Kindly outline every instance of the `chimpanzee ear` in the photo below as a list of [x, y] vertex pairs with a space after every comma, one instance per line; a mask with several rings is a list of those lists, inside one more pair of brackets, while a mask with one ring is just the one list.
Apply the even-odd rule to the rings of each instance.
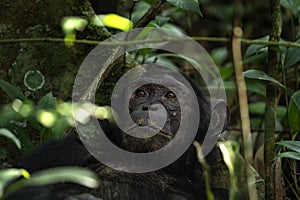
[[211, 102], [212, 104], [212, 109], [211, 122], [213, 126], [214, 133], [212, 134], [219, 134], [224, 131], [227, 127], [230, 121], [229, 108], [225, 101], [221, 99], [218, 99]]

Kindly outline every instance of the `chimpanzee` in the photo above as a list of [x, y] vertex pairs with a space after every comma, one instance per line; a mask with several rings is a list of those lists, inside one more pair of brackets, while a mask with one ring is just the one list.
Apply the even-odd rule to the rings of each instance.
[[[191, 182], [192, 177], [197, 165], [197, 159], [194, 147], [191, 145], [180, 158], [166, 167], [155, 171], [144, 173], [129, 173], [116, 170], [107, 166], [100, 162], [92, 156], [79, 139], [71, 137], [53, 141], [43, 145], [25, 159], [19, 166], [26, 169], [32, 174], [39, 170], [62, 166], [80, 166], [93, 170], [99, 177], [100, 181], [100, 185], [98, 189], [88, 189], [82, 186], [68, 183], [56, 184], [47, 186], [31, 187], [25, 188], [18, 191], [6, 198], [6, 200], [51, 199], [66, 199], [70, 200], [83, 199], [97, 200], [102, 199], [147, 200], [174, 199], [178, 200], [191, 199], [206, 199], [206, 193], [204, 184]], [[131, 118], [135, 125], [132, 129], [140, 127], [148, 127], [159, 132], [154, 136], [146, 138], [137, 138], [130, 135], [126, 134], [117, 127], [110, 124], [106, 121], [101, 121], [101, 126], [108, 138], [121, 148], [127, 151], [138, 153], [154, 152], [169, 143], [174, 137], [179, 128], [181, 117], [182, 119], [181, 106], [177, 97], [177, 94], [164, 85], [157, 83], [147, 83], [135, 89], [129, 100], [129, 111]], [[210, 102], [204, 93], [192, 80], [189, 80], [197, 96], [199, 108], [200, 116], [196, 140], [202, 142], [212, 118], [218, 119], [220, 115], [226, 115], [226, 109], [212, 114], [210, 107]], [[155, 121], [153, 122], [150, 115], [156, 110], [162, 108], [158, 106], [162, 106], [166, 111], [167, 118], [162, 128], [157, 127]], [[223, 189], [212, 189], [216, 199], [228, 199], [228, 192]], [[220, 125], [225, 127], [226, 123]], [[190, 112], [194, 112], [191, 108]]]

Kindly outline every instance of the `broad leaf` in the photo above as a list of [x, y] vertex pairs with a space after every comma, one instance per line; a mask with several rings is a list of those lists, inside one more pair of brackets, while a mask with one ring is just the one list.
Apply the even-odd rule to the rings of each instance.
[[292, 150], [296, 152], [300, 153], [300, 141], [282, 141], [275, 143], [281, 146], [283, 146], [289, 149], [290, 150]]
[[57, 102], [55, 97], [53, 97], [52, 92], [50, 92], [44, 96], [39, 100], [37, 108], [40, 109], [52, 109], [56, 108], [56, 104]]
[[298, 0], [281, 0], [280, 2], [282, 6], [286, 8], [292, 12], [294, 16], [298, 17], [300, 10], [300, 1]]
[[14, 99], [19, 99], [23, 101], [27, 99], [26, 98], [25, 95], [20, 92], [18, 88], [9, 83], [5, 81], [0, 79], [0, 86], [3, 91], [11, 98]]
[[[253, 44], [249, 46], [246, 51], [244, 57], [246, 58], [252, 55], [255, 55], [262, 52], [267, 52], [267, 46], [262, 44]], [[254, 41], [258, 41], [267, 42], [269, 40], [269, 36], [265, 36], [265, 37], [260, 38]]]
[[269, 81], [274, 83], [285, 89], [286, 89], [286, 87], [280, 83], [280, 82], [268, 75], [264, 72], [260, 70], [248, 70], [244, 72], [243, 71], [243, 75], [247, 78], [258, 79], [258, 80]]
[[296, 160], [299, 160], [300, 162], [300, 153], [294, 152], [283, 152], [285, 153], [281, 153], [276, 156], [275, 159], [280, 158], [288, 158]]
[[198, 0], [168, 0], [166, 1], [173, 5], [184, 10], [188, 11], [192, 11], [197, 13], [202, 17], [203, 15], [200, 9]]
[[[284, 62], [285, 67], [289, 67], [294, 65], [298, 62], [300, 61], [300, 48], [294, 47], [289, 47], [287, 51], [287, 52]], [[300, 43], [300, 40], [295, 41], [298, 43]]]
[[299, 132], [300, 130], [300, 91], [298, 91], [294, 93], [290, 99], [289, 107], [288, 110], [289, 110], [288, 114], [290, 130], [292, 132]]

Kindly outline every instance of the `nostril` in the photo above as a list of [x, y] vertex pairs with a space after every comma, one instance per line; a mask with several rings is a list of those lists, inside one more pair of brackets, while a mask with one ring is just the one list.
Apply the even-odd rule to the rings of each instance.
[[147, 111], [148, 109], [149, 108], [145, 106], [143, 107], [142, 108], [143, 111]]

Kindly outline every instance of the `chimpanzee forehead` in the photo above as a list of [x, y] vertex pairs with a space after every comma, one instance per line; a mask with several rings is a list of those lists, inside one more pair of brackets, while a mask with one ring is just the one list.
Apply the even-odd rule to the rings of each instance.
[[137, 90], [141, 89], [149, 91], [159, 91], [157, 90], [162, 91], [170, 91], [170, 89], [163, 85], [158, 84], [154, 83], [150, 83], [148, 84], [142, 85], [142, 86], [137, 89]]

